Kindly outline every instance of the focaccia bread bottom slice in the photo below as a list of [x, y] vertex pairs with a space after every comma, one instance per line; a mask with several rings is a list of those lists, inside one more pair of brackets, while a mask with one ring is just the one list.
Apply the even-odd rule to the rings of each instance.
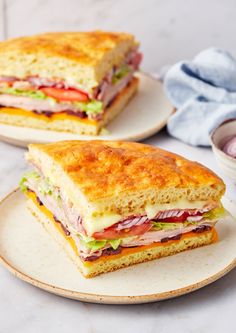
[[50, 212], [43, 206], [39, 206], [39, 204], [32, 199], [28, 199], [28, 206], [33, 215], [42, 223], [44, 227], [60, 245], [76, 265], [84, 276], [84, 277], [89, 278], [105, 273], [113, 271], [136, 264], [152, 260], [159, 258], [176, 254], [183, 251], [192, 249], [213, 243], [218, 240], [217, 232], [214, 228], [199, 234], [191, 232], [183, 235], [180, 240], [173, 240], [163, 243], [154, 243], [150, 245], [131, 248], [122, 249], [121, 253], [102, 257], [92, 262], [81, 260], [77, 252], [75, 244], [72, 238], [64, 234], [59, 224], [55, 222]]
[[37, 114], [31, 111], [21, 109], [5, 107], [0, 107], [0, 123], [4, 123], [10, 125], [25, 127], [63, 132], [68, 132], [85, 135], [98, 135], [102, 128], [118, 115], [125, 107], [135, 94], [138, 88], [138, 78], [134, 78], [126, 88], [121, 91], [106, 110], [102, 119], [98, 121], [86, 119], [82, 119], [76, 116], [61, 113], [55, 113], [49, 117], [43, 114]]

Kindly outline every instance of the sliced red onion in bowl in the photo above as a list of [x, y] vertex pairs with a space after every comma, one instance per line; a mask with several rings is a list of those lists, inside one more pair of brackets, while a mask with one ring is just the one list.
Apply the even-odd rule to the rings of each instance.
[[235, 136], [231, 137], [226, 143], [223, 147], [223, 152], [224, 152], [228, 155], [234, 158], [236, 158], [236, 134]]

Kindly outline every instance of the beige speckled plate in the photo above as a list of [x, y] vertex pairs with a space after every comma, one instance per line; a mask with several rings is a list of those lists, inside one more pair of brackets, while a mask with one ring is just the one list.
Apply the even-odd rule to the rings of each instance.
[[120, 115], [109, 124], [107, 128], [110, 133], [106, 135], [92, 136], [58, 132], [12, 126], [0, 123], [0, 140], [19, 146], [25, 147], [30, 143], [44, 143], [65, 140], [91, 140], [95, 139], [108, 140], [117, 140], [138, 141], [146, 138], [161, 130], [166, 124], [169, 117], [173, 111], [173, 107], [165, 96], [161, 82], [143, 73], [139, 73], [140, 83], [139, 92]]
[[[128, 304], [152, 302], [182, 295], [200, 288], [218, 279], [223, 276], [236, 266], [236, 221], [231, 217], [226, 218], [223, 222], [218, 223], [219, 242], [215, 244], [182, 253], [169, 257], [138, 265], [90, 279], [83, 278], [76, 267], [49, 235], [30, 213], [26, 207], [26, 199], [17, 189], [4, 199], [0, 205], [0, 260], [6, 268], [19, 278], [33, 285], [55, 294], [66, 297], [89, 302], [117, 304]], [[224, 197], [223, 204], [236, 217], [236, 205]]]

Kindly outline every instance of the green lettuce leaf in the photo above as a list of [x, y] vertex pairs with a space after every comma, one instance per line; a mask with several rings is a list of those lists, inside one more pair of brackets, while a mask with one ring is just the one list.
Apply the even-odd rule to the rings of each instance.
[[85, 237], [81, 237], [81, 241], [84, 246], [90, 249], [95, 252], [96, 251], [102, 248], [106, 245], [106, 241], [104, 240], [99, 241], [97, 240], [90, 241], [86, 242], [84, 238]]
[[112, 78], [112, 83], [115, 84], [119, 81], [130, 72], [130, 69], [128, 65], [124, 64], [115, 72], [115, 73]]
[[107, 243], [106, 240], [96, 240], [92, 237], [87, 236], [80, 234], [80, 239], [82, 244], [86, 247], [90, 249], [95, 252], [96, 251], [104, 247], [106, 244]]
[[156, 230], [170, 230], [177, 229], [181, 227], [183, 227], [184, 224], [182, 223], [176, 223], [166, 222], [168, 223], [160, 222], [153, 222], [153, 228]]
[[22, 192], [25, 192], [27, 189], [27, 185], [26, 187], [25, 183], [27, 180], [27, 178], [23, 176], [20, 181], [19, 184], [19, 186]]
[[19, 183], [20, 188], [22, 192], [26, 191], [27, 190], [27, 186], [25, 184], [28, 179], [33, 178], [38, 179], [40, 178], [39, 174], [35, 171], [27, 171], [22, 177]]
[[38, 186], [39, 191], [44, 194], [52, 195], [54, 190], [54, 186], [51, 183], [47, 177], [46, 179], [43, 180], [45, 181], [40, 182]]
[[94, 100], [86, 104], [86, 110], [85, 110], [87, 114], [97, 114], [102, 112], [103, 110], [103, 103], [100, 101], [99, 101]]
[[181, 224], [183, 224], [183, 227], [187, 227], [191, 225], [196, 225], [200, 222], [194, 221], [185, 221]]
[[93, 100], [87, 103], [78, 102], [74, 102], [75, 105], [82, 111], [86, 112], [88, 114], [98, 114], [102, 112], [103, 112], [103, 103], [101, 101]]
[[203, 217], [207, 219], [213, 220], [218, 219], [224, 217], [227, 213], [222, 205], [221, 206], [211, 210], [210, 211], [203, 214]]
[[83, 245], [88, 248], [92, 250], [92, 251], [96, 251], [104, 247], [104, 246], [109, 244], [115, 251], [119, 246], [122, 240], [123, 239], [105, 240], [97, 240], [92, 237], [87, 236], [80, 234], [80, 239]]
[[[19, 185], [21, 189], [23, 192], [26, 191], [27, 187], [25, 184], [27, 180], [34, 178], [35, 179], [38, 181], [38, 188], [41, 193], [46, 194], [52, 195], [55, 191], [54, 192], [54, 187], [48, 178], [42, 180], [38, 172], [34, 171], [29, 171], [25, 173], [21, 179]], [[58, 200], [60, 197], [60, 196], [58, 193], [57, 196]]]
[[41, 99], [42, 100], [47, 99], [47, 97], [42, 91], [38, 90], [21, 90], [14, 88], [11, 87], [1, 88], [0, 92], [3, 93], [9, 94], [17, 96], [23, 96], [37, 99]]
[[119, 246], [121, 242], [121, 239], [116, 239], [112, 240], [109, 240], [109, 242], [113, 249], [116, 250]]

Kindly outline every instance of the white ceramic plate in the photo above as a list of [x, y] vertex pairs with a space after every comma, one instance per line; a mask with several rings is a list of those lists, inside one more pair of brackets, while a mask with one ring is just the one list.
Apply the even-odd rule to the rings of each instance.
[[[236, 266], [236, 221], [231, 217], [227, 218], [217, 226], [220, 240], [218, 243], [157, 260], [127, 268], [90, 279], [83, 278], [76, 267], [59, 246], [31, 214], [26, 207], [26, 199], [17, 189], [4, 199], [0, 205], [0, 261], [15, 275], [25, 281], [50, 292], [66, 297], [89, 302], [116, 304], [143, 303], [161, 300], [182, 295], [202, 287], [220, 278]], [[224, 198], [224, 206], [236, 217], [236, 208], [235, 204]]]
[[170, 103], [165, 95], [161, 82], [143, 73], [139, 73], [140, 83], [139, 92], [127, 106], [123, 112], [107, 126], [109, 134], [96, 136], [80, 135], [75, 134], [50, 131], [12, 126], [0, 123], [0, 140], [19, 146], [26, 146], [30, 143], [44, 143], [65, 140], [91, 140], [95, 139], [108, 140], [119, 140], [136, 141], [144, 139], [152, 135], [162, 129], [166, 124], [169, 117], [173, 111], [173, 107]]

